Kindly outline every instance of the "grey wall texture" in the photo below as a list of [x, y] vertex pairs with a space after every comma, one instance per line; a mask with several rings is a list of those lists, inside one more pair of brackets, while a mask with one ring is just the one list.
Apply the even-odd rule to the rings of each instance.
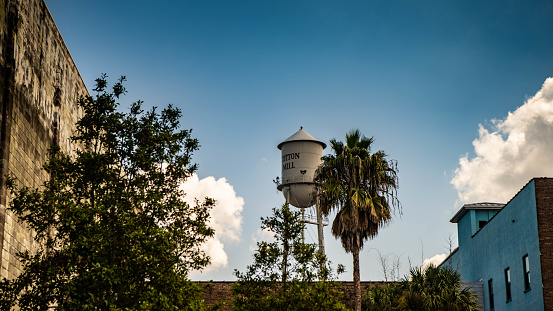
[[75, 127], [75, 123], [81, 115], [76, 103], [78, 96], [88, 94], [84, 83], [46, 5], [44, 0], [0, 0], [0, 105], [1, 109], [0, 164], [0, 242], [1, 260], [0, 277], [13, 278], [21, 272], [21, 266], [16, 257], [16, 253], [26, 249], [33, 250], [36, 246], [32, 238], [33, 233], [26, 229], [6, 208], [10, 201], [10, 194], [6, 192], [5, 179], [6, 174], [15, 177], [19, 186], [38, 187], [49, 177], [41, 168], [47, 158], [49, 148], [54, 144], [59, 144], [63, 151], [71, 154], [73, 149], [70, 139]]

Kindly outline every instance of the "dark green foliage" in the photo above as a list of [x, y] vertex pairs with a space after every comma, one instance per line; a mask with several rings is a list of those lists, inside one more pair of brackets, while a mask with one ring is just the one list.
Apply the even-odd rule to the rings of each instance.
[[330, 144], [334, 153], [323, 157], [321, 166], [317, 169], [315, 180], [318, 184], [318, 198], [323, 213], [328, 216], [334, 209], [337, 213], [332, 225], [332, 234], [340, 240], [345, 251], [349, 253], [362, 249], [366, 240], [375, 237], [378, 233], [379, 229], [391, 221], [394, 209], [400, 207], [396, 192], [398, 187], [397, 164], [393, 161], [387, 161], [387, 156], [382, 150], [371, 154], [371, 149], [374, 139], [363, 136], [358, 130], [352, 130], [346, 136], [346, 143], [331, 139]]
[[399, 283], [391, 283], [385, 286], [379, 287], [374, 287], [366, 291], [363, 298], [363, 310], [373, 311], [382, 310], [418, 310], [441, 311], [460, 311], [464, 310], [469, 311], [478, 309], [476, 297], [468, 288], [463, 289], [461, 286], [461, 279], [458, 272], [447, 268], [441, 268], [430, 266], [424, 270], [420, 268], [411, 269], [410, 274], [410, 279], [406, 279]]
[[126, 91], [123, 86], [124, 76], [115, 84], [112, 92], [107, 91], [106, 75], [96, 80], [95, 97], [81, 97], [78, 102], [84, 114], [72, 139], [78, 149], [74, 155], [65, 154], [55, 147], [51, 150], [51, 157], [44, 167], [50, 174], [50, 178], [40, 189], [17, 188], [13, 179], [9, 185], [13, 198], [9, 209], [36, 234], [35, 239], [39, 246], [36, 252], [18, 254], [23, 266], [23, 272], [17, 279], [0, 281], [0, 305], [2, 310], [8, 310], [17, 304], [22, 310], [184, 310], [202, 309], [201, 289], [186, 279], [191, 269], [200, 269], [209, 263], [209, 258], [199, 249], [199, 245], [214, 233], [206, 224], [213, 201], [208, 199], [205, 203], [192, 206], [185, 203], [179, 185], [196, 170], [196, 165], [190, 164], [192, 152], [198, 149], [198, 141], [190, 136], [190, 130], [179, 130], [180, 111], [170, 106], [159, 113], [155, 108], [144, 113], [140, 101], [133, 104], [128, 113], [116, 112], [116, 99]]
[[[275, 242], [257, 242], [258, 249], [254, 255], [254, 263], [247, 267], [245, 274], [235, 270], [238, 281], [232, 289], [234, 299], [233, 306], [235, 310], [346, 310], [345, 306], [338, 300], [341, 294], [332, 280], [333, 276], [331, 268], [325, 256], [316, 251], [316, 246], [312, 244], [303, 244], [301, 236], [304, 225], [300, 219], [301, 212], [291, 211], [287, 203], [280, 209], [273, 209], [273, 216], [262, 220], [262, 228], [270, 230], [275, 236]], [[338, 270], [343, 270], [343, 266], [339, 266]]]
[[390, 283], [382, 287], [378, 285], [369, 289], [364, 293], [362, 302], [363, 310], [378, 311], [385, 311], [400, 310], [396, 308], [399, 304], [399, 300], [403, 293], [403, 284], [399, 283]]

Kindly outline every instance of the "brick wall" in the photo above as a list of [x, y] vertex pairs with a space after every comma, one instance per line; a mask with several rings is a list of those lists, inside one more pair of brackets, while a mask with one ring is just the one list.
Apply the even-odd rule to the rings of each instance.
[[553, 310], [553, 179], [549, 178], [535, 178], [534, 181], [535, 186], [536, 204], [538, 227], [539, 244], [541, 256], [540, 259], [542, 279], [543, 289], [544, 310]]
[[[209, 305], [213, 305], [218, 302], [226, 302], [224, 310], [233, 310], [229, 307], [232, 300], [231, 287], [234, 283], [233, 281], [214, 281], [212, 282], [198, 282], [204, 289], [203, 300]], [[353, 282], [339, 282], [341, 289], [344, 294], [342, 296], [342, 302], [349, 308], [354, 309], [354, 286]], [[361, 282], [361, 291], [363, 292], [370, 287], [387, 284], [385, 282]]]
[[19, 223], [5, 207], [9, 204], [9, 193], [6, 192], [4, 176], [9, 175], [15, 177], [19, 185], [38, 188], [48, 176], [41, 168], [47, 158], [47, 151], [54, 143], [58, 143], [64, 151], [69, 152], [73, 149], [69, 138], [74, 130], [74, 126], [80, 115], [76, 105], [77, 96], [87, 94], [86, 88], [63, 40], [43, 0], [0, 0], [0, 95], [1, 117], [0, 156], [0, 244], [1, 259], [0, 276], [11, 278], [19, 274], [21, 267], [15, 256], [17, 252], [27, 249], [33, 250], [36, 246], [32, 238], [32, 233]]
[[232, 298], [231, 287], [235, 282], [229, 281], [213, 281], [211, 282], [197, 282], [202, 286], [204, 291], [203, 295], [203, 299], [207, 304], [211, 306], [218, 302], [226, 302], [224, 310], [233, 310], [229, 306]]

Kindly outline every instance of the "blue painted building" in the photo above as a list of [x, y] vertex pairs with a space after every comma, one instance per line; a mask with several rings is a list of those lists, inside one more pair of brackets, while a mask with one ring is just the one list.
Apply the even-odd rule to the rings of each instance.
[[462, 279], [469, 282], [482, 281], [484, 297], [482, 304], [484, 310], [553, 310], [553, 178], [533, 178], [507, 204], [488, 203], [465, 204], [451, 220], [458, 227], [458, 246], [441, 265], [450, 267], [460, 272]]

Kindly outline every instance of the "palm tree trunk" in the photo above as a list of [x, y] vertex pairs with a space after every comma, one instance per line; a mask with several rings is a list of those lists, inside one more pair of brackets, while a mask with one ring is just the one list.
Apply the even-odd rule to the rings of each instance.
[[359, 248], [355, 248], [352, 252], [353, 258], [353, 279], [354, 283], [355, 301], [355, 310], [357, 311], [361, 311], [361, 298], [360, 277], [359, 256]]

